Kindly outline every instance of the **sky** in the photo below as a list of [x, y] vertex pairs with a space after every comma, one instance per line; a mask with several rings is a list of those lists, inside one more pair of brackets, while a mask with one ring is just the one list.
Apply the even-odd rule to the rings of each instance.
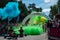
[[35, 3], [37, 8], [40, 7], [43, 9], [43, 12], [49, 12], [50, 10], [50, 6], [51, 6], [57, 3], [58, 0], [22, 0], [23, 2], [23, 4], [24, 2], [27, 8], [29, 4]]
[[52, 5], [56, 4], [57, 0], [50, 0], [50, 2], [46, 0], [22, 0], [24, 4], [25, 3], [27, 7], [29, 4], [35, 3], [36, 5], [36, 7], [42, 7], [43, 9], [48, 8]]

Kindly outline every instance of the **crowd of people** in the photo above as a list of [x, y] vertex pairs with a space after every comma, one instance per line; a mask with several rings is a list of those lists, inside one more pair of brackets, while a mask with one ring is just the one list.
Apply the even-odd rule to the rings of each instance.
[[57, 19], [57, 18], [53, 20], [48, 20], [48, 22], [44, 24], [44, 27], [43, 28], [45, 32], [47, 32], [45, 31], [49, 28], [59, 28], [60, 26], [60, 19]]
[[60, 20], [58, 19], [54, 19], [56, 20], [50, 20], [47, 22], [47, 26], [48, 28], [51, 27], [60, 27]]

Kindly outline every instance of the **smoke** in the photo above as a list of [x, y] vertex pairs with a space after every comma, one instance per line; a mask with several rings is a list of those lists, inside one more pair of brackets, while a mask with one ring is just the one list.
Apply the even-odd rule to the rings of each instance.
[[3, 20], [7, 18], [9, 19], [9, 21], [13, 19], [13, 18], [18, 16], [20, 13], [20, 11], [18, 7], [18, 3], [16, 2], [8, 2], [8, 4], [5, 4], [7, 5], [3, 8], [0, 8], [0, 18]]

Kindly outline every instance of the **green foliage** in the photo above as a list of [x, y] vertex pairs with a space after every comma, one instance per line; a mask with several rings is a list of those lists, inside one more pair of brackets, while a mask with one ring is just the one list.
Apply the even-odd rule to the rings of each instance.
[[13, 2], [15, 0], [0, 0], [0, 8], [2, 8], [9, 2]]
[[58, 0], [58, 4], [57, 2], [58, 6], [58, 13], [60, 13], [60, 0]]
[[37, 13], [38, 12], [42, 12], [42, 8], [36, 8]]
[[[54, 18], [52, 17], [58, 13], [58, 11], [60, 11], [60, 0], [58, 0], [57, 4], [53, 6], [49, 7], [51, 8], [50, 15], [48, 15], [52, 18]], [[59, 10], [58, 9], [59, 7]]]
[[55, 5], [50, 7], [51, 8], [50, 15], [48, 15], [52, 18], [54, 18], [52, 17], [58, 13], [58, 9], [57, 5]]
[[58, 7], [60, 7], [60, 0], [58, 0]]
[[[42, 8], [36, 8], [35, 4], [33, 3], [28, 6], [28, 7], [30, 11], [35, 10], [33, 11], [42, 12]], [[33, 9], [30, 9], [31, 8]]]
[[20, 17], [20, 21], [21, 21], [29, 14], [25, 4], [21, 3], [23, 2], [21, 0], [19, 3], [19, 8], [21, 11]]

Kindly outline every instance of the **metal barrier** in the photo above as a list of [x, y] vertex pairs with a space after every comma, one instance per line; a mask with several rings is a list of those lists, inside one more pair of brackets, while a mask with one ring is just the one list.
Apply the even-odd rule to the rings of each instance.
[[58, 27], [51, 27], [53, 28], [48, 28], [48, 36], [53, 39], [53, 38], [56, 39], [60, 39], [60, 28]]

